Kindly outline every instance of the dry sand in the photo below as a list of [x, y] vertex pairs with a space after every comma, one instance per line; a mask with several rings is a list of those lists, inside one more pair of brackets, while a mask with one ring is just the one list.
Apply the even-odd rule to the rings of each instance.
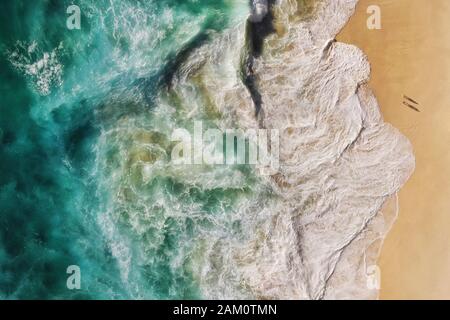
[[[386, 121], [392, 124], [408, 137], [414, 146], [417, 164], [415, 173], [399, 195], [400, 211], [398, 220], [389, 234], [383, 247], [379, 264], [382, 270], [381, 299], [450, 299], [450, 33], [450, 0], [361, 0], [353, 17], [338, 37], [339, 41], [354, 44], [363, 50], [368, 56], [372, 66], [372, 75], [370, 84], [379, 102]], [[366, 21], [369, 16], [366, 12], [368, 5], [377, 5], [381, 8], [382, 30], [367, 30]], [[419, 102], [420, 114], [402, 104], [404, 94]]]

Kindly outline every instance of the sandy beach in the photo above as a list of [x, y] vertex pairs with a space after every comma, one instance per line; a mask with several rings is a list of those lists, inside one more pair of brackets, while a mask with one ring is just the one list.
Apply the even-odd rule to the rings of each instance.
[[[450, 198], [450, 123], [450, 35], [450, 0], [361, 0], [354, 15], [339, 36], [339, 41], [356, 45], [368, 55], [372, 68], [370, 85], [377, 98], [386, 121], [398, 128], [413, 144], [416, 157], [416, 172], [399, 194], [399, 217], [385, 242], [379, 263], [382, 272], [381, 299], [450, 299]], [[369, 15], [366, 11], [370, 5], [378, 5], [381, 10], [381, 30], [368, 30], [366, 23]], [[414, 105], [420, 112], [404, 105], [404, 94], [419, 103]]]

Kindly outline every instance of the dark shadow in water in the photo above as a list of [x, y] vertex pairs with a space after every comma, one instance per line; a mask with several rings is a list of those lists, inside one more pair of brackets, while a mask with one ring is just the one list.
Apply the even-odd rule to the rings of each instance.
[[145, 78], [138, 79], [136, 84], [144, 90], [146, 99], [149, 105], [153, 105], [153, 102], [157, 94], [161, 89], [170, 90], [172, 87], [174, 78], [175, 78], [180, 68], [189, 58], [192, 53], [197, 49], [201, 47], [211, 39], [211, 33], [218, 30], [213, 18], [207, 20], [202, 28], [203, 29], [178, 51], [171, 54], [166, 58], [166, 62], [162, 68], [157, 73]]
[[210, 39], [209, 32], [206, 30], [201, 32], [192, 39], [185, 45], [177, 53], [173, 53], [166, 58], [167, 62], [158, 72], [145, 78], [138, 79], [134, 84], [143, 90], [146, 101], [149, 106], [153, 105], [154, 100], [157, 94], [161, 89], [170, 90], [172, 87], [173, 81], [178, 71], [185, 61], [188, 59], [192, 52], [206, 43]]
[[204, 45], [209, 39], [209, 35], [206, 30], [197, 35], [188, 43], [175, 55], [173, 55], [168, 59], [169, 61], [165, 66], [162, 71], [162, 76], [160, 84], [170, 90], [172, 85], [173, 80], [178, 70], [189, 57], [192, 52], [198, 48]]
[[[268, 0], [269, 7], [269, 11], [261, 22], [252, 22], [248, 19], [246, 26], [246, 45], [244, 54], [241, 65], [241, 77], [244, 84], [250, 92], [255, 108], [255, 114], [257, 118], [262, 108], [263, 103], [261, 95], [259, 92], [253, 66], [254, 66], [254, 59], [260, 57], [263, 51], [263, 45], [266, 37], [275, 32], [275, 29], [273, 23], [274, 18], [273, 9], [273, 5], [275, 4], [275, 0]], [[252, 0], [250, 0], [250, 5], [252, 5]]]

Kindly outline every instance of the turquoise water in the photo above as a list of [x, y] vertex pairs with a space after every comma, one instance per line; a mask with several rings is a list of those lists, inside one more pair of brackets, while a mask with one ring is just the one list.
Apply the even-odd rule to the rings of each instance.
[[[82, 13], [81, 30], [67, 30], [65, 10], [73, 1], [10, 1], [2, 1], [0, 19], [0, 299], [118, 299], [135, 298], [164, 299], [205, 297], [200, 267], [208, 241], [214, 237], [228, 243], [242, 241], [246, 236], [236, 209], [261, 194], [260, 186], [251, 169], [244, 167], [198, 169], [190, 176], [167, 166], [170, 132], [177, 126], [189, 124], [176, 106], [184, 103], [169, 92], [164, 97], [174, 108], [168, 110], [157, 100], [187, 52], [206, 43], [238, 21], [244, 21], [248, 11], [248, 2], [227, 0], [77, 1]], [[81, 272], [81, 290], [68, 290], [66, 269], [69, 265], [79, 265]], [[199, 118], [208, 121], [221, 115], [200, 114]], [[212, 176], [223, 183], [209, 185]]]

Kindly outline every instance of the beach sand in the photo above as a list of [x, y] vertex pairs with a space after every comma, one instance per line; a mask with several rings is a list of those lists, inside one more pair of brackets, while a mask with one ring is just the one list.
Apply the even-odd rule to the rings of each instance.
[[[399, 218], [387, 238], [383, 247], [379, 264], [382, 272], [381, 299], [450, 299], [450, 110], [450, 0], [360, 0], [356, 12], [338, 38], [339, 41], [356, 45], [368, 55], [372, 68], [370, 85], [377, 98], [386, 121], [398, 128], [412, 142], [416, 157], [416, 170], [412, 177], [399, 194]], [[366, 21], [369, 16], [366, 11], [369, 5], [378, 5], [381, 9], [382, 30], [367, 30]], [[419, 102], [420, 113], [403, 105], [404, 94]]]

